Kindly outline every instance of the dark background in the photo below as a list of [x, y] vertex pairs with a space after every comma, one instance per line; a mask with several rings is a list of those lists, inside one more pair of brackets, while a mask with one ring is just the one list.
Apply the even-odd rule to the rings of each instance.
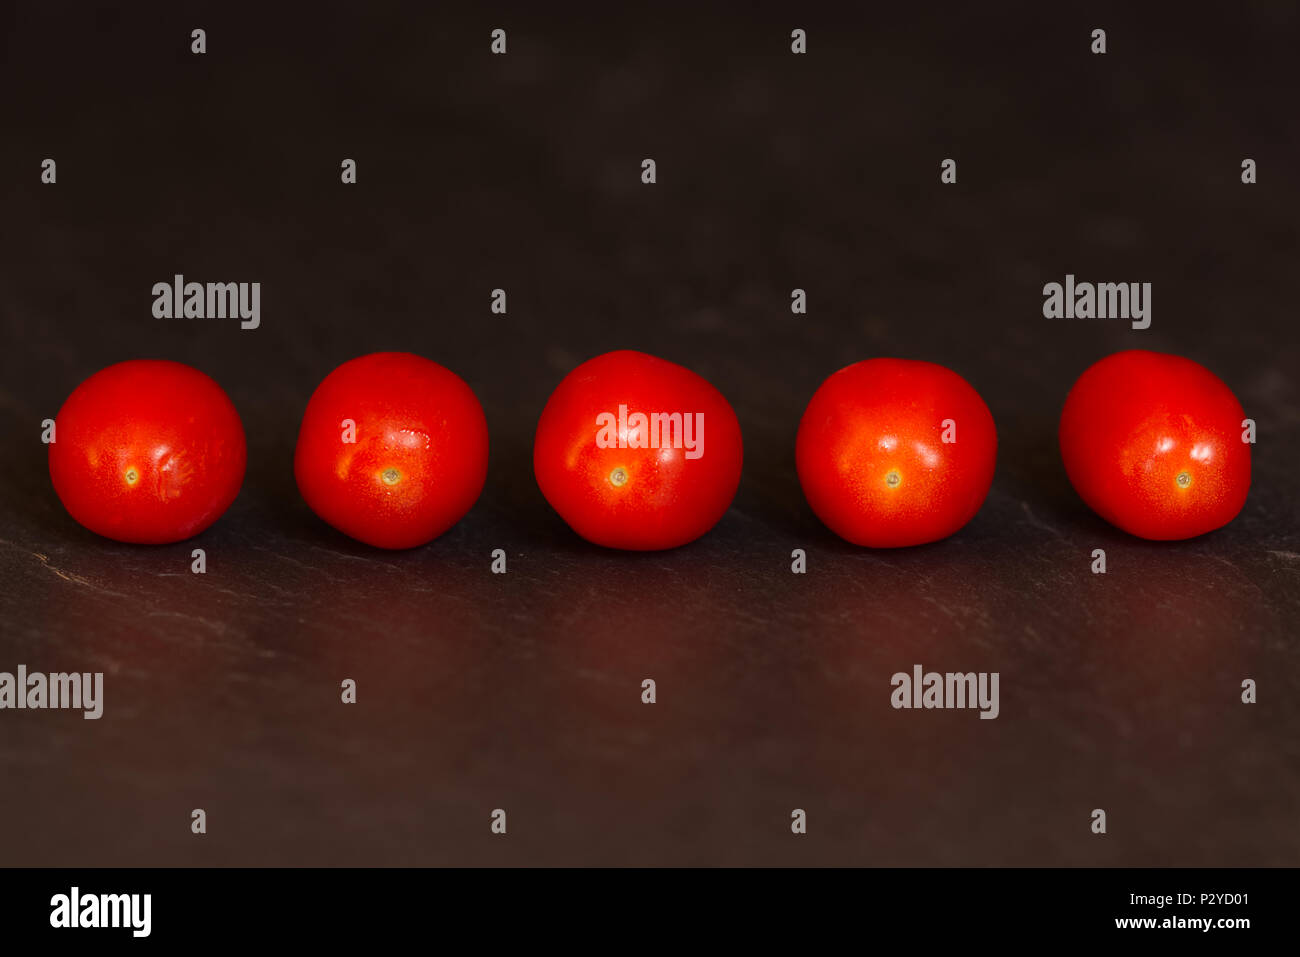
[[[0, 864], [206, 864], [1300, 864], [1298, 435], [1296, 21], [1294, 5], [1129, 9], [893, 5], [854, 12], [796, 4], [536, 11], [432, 5], [5, 5], [0, 83], [0, 669], [105, 671], [105, 718], [56, 711], [0, 713]], [[531, 433], [550, 390], [579, 361], [614, 348], [637, 348], [689, 365], [729, 397], [745, 430], [746, 468], [734, 507], [709, 536], [671, 553], [624, 555], [586, 545], [544, 503], [531, 474]], [[827, 532], [806, 507], [793, 468], [794, 431], [808, 397], [831, 371], [872, 355], [925, 358], [954, 367], [985, 396], [1000, 429], [999, 471], [982, 513], [949, 541], [899, 552], [856, 549]], [[293, 441], [310, 390], [340, 361], [381, 348], [414, 351], [456, 370], [482, 398], [493, 438], [489, 483], [476, 509], [438, 542], [406, 554], [374, 551], [334, 533], [300, 502], [291, 472]], [[1228, 528], [1182, 544], [1143, 543], [1106, 526], [1078, 501], [1060, 467], [1054, 427], [1068, 386], [1096, 358], [1129, 346], [1183, 353], [1220, 374], [1260, 425], [1250, 500]], [[193, 542], [150, 549], [102, 541], [68, 518], [50, 487], [40, 427], [79, 382], [106, 364], [139, 356], [192, 362], [225, 386], [245, 420], [251, 458], [243, 492], [223, 520]], [[890, 675], [912, 667], [1000, 672], [1002, 717], [889, 708]], [[1153, 325], [1043, 319], [1041, 287], [1070, 273], [1089, 281], [1152, 281]], [[151, 286], [178, 272], [195, 281], [261, 281], [263, 324], [153, 319]], [[490, 811], [508, 810], [509, 836], [489, 835]], [[492, 28], [508, 29], [508, 55], [488, 53]], [[508, 316], [489, 314], [492, 288], [508, 290]], [[809, 315], [789, 313], [792, 288], [808, 290]], [[809, 31], [808, 55], [788, 52], [793, 27]], [[339, 183], [342, 158], [358, 160], [358, 186]], [[191, 548], [207, 549], [208, 574], [189, 574]], [[958, 184], [939, 184], [942, 158], [958, 160]], [[1259, 704], [1239, 703], [1244, 677], [1259, 681]], [[208, 811], [209, 834], [190, 835], [193, 807]], [[640, 184], [642, 158], [657, 159], [659, 184]], [[492, 549], [508, 551], [509, 574], [489, 574]], [[1092, 28], [1108, 30], [1108, 54], [1089, 53]], [[359, 681], [359, 704], [339, 704], [345, 677]], [[808, 810], [809, 834], [790, 835], [794, 807]], [[208, 30], [207, 55], [189, 53], [192, 28]], [[790, 574], [791, 549], [808, 550], [808, 574]], [[39, 183], [43, 158], [57, 159], [58, 185]], [[658, 680], [659, 703], [639, 703], [644, 677]], [[1258, 185], [1239, 182], [1244, 157], [1258, 161]], [[1089, 573], [1095, 547], [1107, 549], [1109, 574]], [[1107, 809], [1109, 834], [1089, 833], [1095, 807]]]

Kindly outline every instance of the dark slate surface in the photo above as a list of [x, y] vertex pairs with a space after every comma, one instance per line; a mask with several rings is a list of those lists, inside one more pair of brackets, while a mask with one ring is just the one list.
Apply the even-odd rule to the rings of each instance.
[[[96, 723], [65, 712], [0, 712], [0, 864], [1300, 864], [1298, 429], [1296, 22], [1286, 3], [1203, 19], [1092, 5], [1078, 14], [897, 11], [852, 19], [771, 5], [741, 13], [452, 11], [419, 5], [276, 15], [264, 9], [6, 11], [0, 35], [0, 332], [0, 669], [105, 671], [106, 715]], [[729, 396], [745, 429], [746, 469], [734, 507], [710, 536], [672, 553], [627, 556], [586, 546], [549, 510], [531, 478], [531, 435], [548, 392], [580, 360], [613, 348], [638, 348], [690, 365]], [[999, 470], [983, 512], [951, 541], [906, 551], [859, 551], [824, 531], [805, 505], [792, 467], [795, 425], [812, 390], [835, 368], [878, 354], [948, 363], [982, 391], [1000, 427]], [[482, 397], [492, 433], [491, 475], [479, 506], [441, 541], [410, 553], [378, 553], [333, 533], [300, 502], [290, 468], [297, 425], [311, 388], [340, 361], [378, 348], [418, 351], [458, 371]], [[65, 515], [50, 487], [38, 426], [81, 380], [107, 363], [143, 355], [193, 362], [225, 385], [251, 438], [247, 484], [224, 520], [192, 543], [145, 549], [98, 540]], [[1222, 375], [1260, 424], [1250, 501], [1229, 528], [1183, 544], [1131, 540], [1090, 515], [1067, 486], [1055, 445], [1055, 420], [1072, 379], [1102, 354], [1133, 345], [1187, 354]], [[889, 677], [914, 665], [1001, 673], [1001, 717], [891, 710]], [[173, 276], [263, 283], [263, 327], [152, 319], [150, 286]], [[1153, 282], [1153, 327], [1042, 318], [1040, 287], [1069, 273], [1088, 280]], [[509, 29], [509, 55], [488, 55], [488, 32]], [[791, 27], [809, 30], [808, 56], [787, 52]], [[488, 314], [491, 288], [508, 289], [509, 316]], [[359, 185], [339, 185], [341, 158], [358, 159]], [[1109, 54], [1087, 52], [1094, 26], [1109, 29]], [[188, 53], [192, 27], [208, 28], [208, 55]], [[958, 159], [959, 184], [939, 185], [939, 161]], [[809, 315], [789, 314], [793, 287], [809, 290]], [[489, 835], [490, 811], [508, 810], [508, 837]], [[58, 185], [39, 185], [39, 162], [57, 158]], [[208, 550], [208, 575], [188, 573], [193, 546]], [[360, 703], [338, 703], [343, 678], [358, 679]], [[794, 807], [809, 811], [809, 835], [789, 834]], [[656, 158], [660, 183], [640, 185], [639, 162]], [[1258, 160], [1259, 184], [1239, 183], [1242, 158]], [[789, 573], [791, 549], [808, 550], [808, 575]], [[1259, 704], [1239, 703], [1244, 677], [1259, 680]], [[492, 549], [508, 551], [509, 574], [489, 574]], [[1088, 831], [1094, 807], [1110, 814], [1106, 837]], [[208, 835], [189, 833], [193, 807], [208, 811]], [[1088, 572], [1094, 547], [1107, 549], [1109, 574]], [[642, 678], [658, 680], [659, 703], [640, 704]]]

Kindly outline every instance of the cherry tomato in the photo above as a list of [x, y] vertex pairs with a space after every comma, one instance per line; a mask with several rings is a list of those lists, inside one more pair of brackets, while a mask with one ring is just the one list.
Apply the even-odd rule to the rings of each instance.
[[1110, 355], [1088, 368], [1069, 391], [1060, 422], [1059, 441], [1068, 478], [1082, 499], [1106, 521], [1136, 536], [1156, 540], [1187, 539], [1216, 529], [1230, 522], [1243, 508], [1250, 482], [1250, 445], [1242, 440], [1244, 412], [1240, 402], [1221, 380], [1204, 367], [1183, 357], [1142, 350], [1129, 350]]
[[70, 515], [89, 530], [118, 541], [145, 544], [164, 544], [183, 540], [204, 531], [226, 511], [240, 490], [246, 467], [246, 441], [240, 418], [229, 398], [215, 381], [192, 367], [165, 360], [131, 360], [109, 366], [83, 381], [64, 403], [55, 420], [54, 442], [49, 445], [49, 466], [54, 489]]
[[448, 530], [467, 513], [479, 497], [487, 477], [488, 431], [483, 409], [470, 387], [453, 372], [427, 359], [407, 353], [385, 352], [355, 358], [334, 369], [319, 385], [308, 402], [296, 446], [295, 475], [302, 496], [317, 515], [344, 534], [375, 547], [401, 549], [425, 544]]
[[630, 550], [671, 549], [694, 540], [712, 528], [729, 508], [737, 489], [742, 467], [742, 442], [738, 419], [723, 395], [704, 378], [677, 364], [637, 351], [614, 351], [586, 361], [565, 377], [550, 397], [539, 420], [534, 449], [535, 476], [543, 495], [560, 516], [582, 537], [597, 545]]
[[977, 391], [955, 372], [931, 362], [897, 359], [873, 359], [852, 364], [829, 377], [814, 394], [800, 422], [796, 440], [796, 468], [806, 497], [815, 514], [833, 531], [851, 543], [873, 547], [915, 546], [945, 538], [969, 523], [984, 502], [994, 474], [997, 440], [993, 418]]

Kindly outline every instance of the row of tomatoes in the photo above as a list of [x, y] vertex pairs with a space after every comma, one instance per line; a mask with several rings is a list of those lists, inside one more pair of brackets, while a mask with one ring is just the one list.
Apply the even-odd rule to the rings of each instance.
[[[619, 350], [585, 361], [560, 383], [542, 411], [534, 446], [534, 473], [545, 498], [579, 535], [598, 545], [635, 550], [667, 549], [692, 541], [711, 529], [731, 504], [742, 472], [742, 438], [736, 415], [722, 394], [702, 377], [675, 363], [637, 352]], [[798, 476], [811, 508], [828, 527], [850, 542], [875, 548], [915, 545], [949, 537], [980, 509], [993, 480], [997, 440], [993, 417], [974, 387], [945, 366], [915, 360], [871, 359], [832, 374], [812, 396], [798, 429], [795, 453]], [[432, 541], [465, 515], [481, 494], [488, 468], [488, 429], [480, 403], [467, 384], [450, 370], [416, 355], [389, 352], [355, 358], [331, 371], [309, 399], [295, 450], [295, 477], [305, 501], [324, 521], [357, 540], [383, 548], [409, 548]], [[244, 431], [232, 402], [213, 380], [192, 367], [162, 360], [131, 360], [105, 368], [78, 386], [59, 411], [48, 455], [53, 486], [71, 516], [94, 532], [120, 541], [157, 544], [183, 540], [208, 528], [234, 502], [247, 464]], [[1146, 539], [1184, 539], [1231, 522], [1244, 504], [1250, 480], [1250, 449], [1241, 405], [1225, 384], [1205, 368], [1183, 357], [1128, 350], [1102, 359], [1084, 372], [1067, 397], [1058, 430], [1067, 476], [1085, 502], [1110, 523]]]

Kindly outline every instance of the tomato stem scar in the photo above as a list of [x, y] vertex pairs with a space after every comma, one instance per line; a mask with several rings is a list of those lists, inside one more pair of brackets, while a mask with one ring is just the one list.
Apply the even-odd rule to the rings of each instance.
[[1185, 471], [1179, 472], [1176, 478], [1176, 484], [1181, 488], [1186, 488], [1190, 486], [1191, 482], [1191, 477], [1189, 473]]
[[609, 480], [614, 486], [619, 487], [623, 486], [628, 480], [627, 472], [621, 467], [617, 467], [610, 473]]
[[387, 485], [394, 485], [401, 479], [401, 474], [396, 468], [389, 468], [382, 472], [381, 477], [382, 481]]
[[885, 481], [888, 486], [892, 488], [897, 487], [901, 482], [901, 475], [895, 470], [890, 470], [886, 476]]

